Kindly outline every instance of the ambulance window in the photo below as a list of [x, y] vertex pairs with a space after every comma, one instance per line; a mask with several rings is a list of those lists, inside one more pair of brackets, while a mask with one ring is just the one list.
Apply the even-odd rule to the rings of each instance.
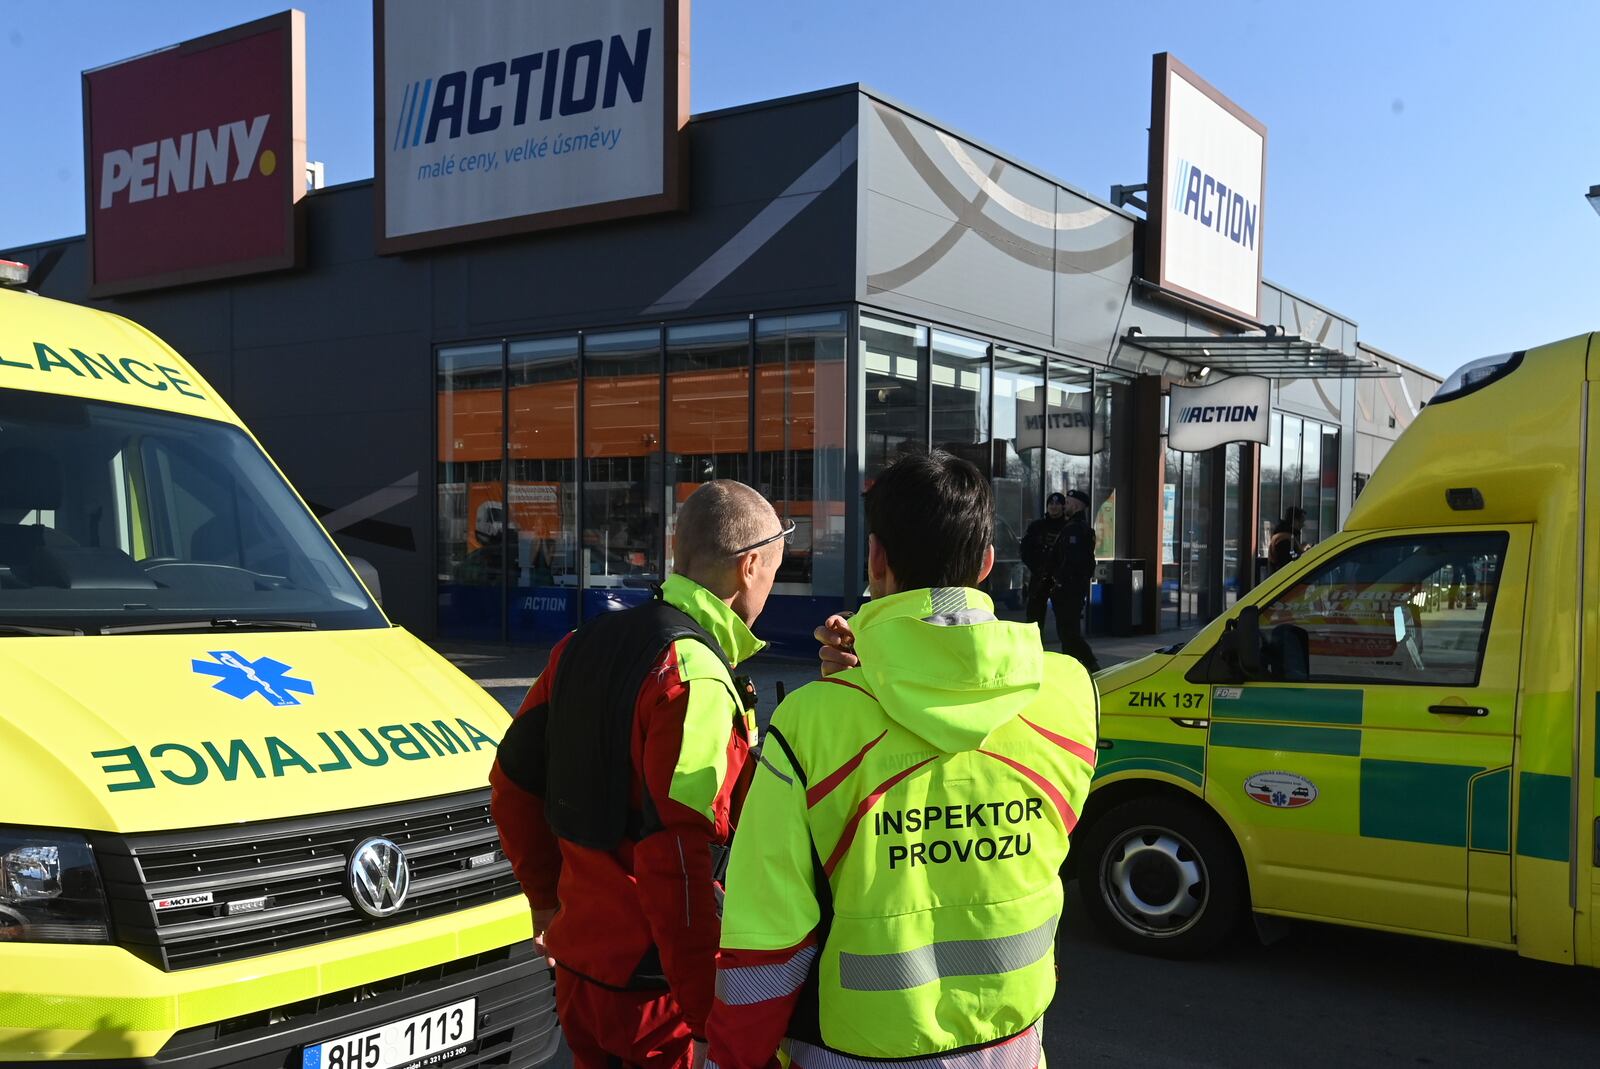
[[275, 627], [361, 628], [387, 625], [326, 535], [248, 435], [225, 423], [145, 409], [0, 389], [0, 566], [0, 623], [6, 636], [31, 628], [66, 628], [90, 634], [128, 633], [135, 629], [237, 626], [246, 622]]
[[1299, 626], [1307, 632], [1310, 653], [1309, 682], [1372, 683], [1446, 686], [1477, 686], [1508, 538], [1500, 532], [1426, 534], [1377, 540], [1355, 546], [1318, 568], [1264, 608], [1260, 619], [1264, 634], [1281, 625]]

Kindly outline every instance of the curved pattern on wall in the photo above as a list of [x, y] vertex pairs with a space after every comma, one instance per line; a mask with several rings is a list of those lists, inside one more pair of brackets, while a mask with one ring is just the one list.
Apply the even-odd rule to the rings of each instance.
[[[1129, 260], [1132, 255], [1131, 228], [1106, 243], [1086, 249], [1054, 248], [1027, 237], [986, 211], [991, 205], [1020, 224], [1057, 233], [1083, 231], [1118, 216], [1099, 206], [1064, 213], [1026, 201], [999, 184], [1009, 165], [997, 157], [986, 172], [963, 143], [943, 131], [935, 131], [944, 158], [936, 160], [914, 133], [905, 115], [874, 102], [876, 114], [893, 144], [929, 192], [955, 218], [918, 253], [898, 265], [868, 275], [868, 288], [877, 291], [903, 288], [945, 258], [966, 233], [974, 234], [994, 249], [1027, 266], [1062, 274], [1099, 273]], [[963, 191], [952, 173], [972, 184], [973, 192]]]

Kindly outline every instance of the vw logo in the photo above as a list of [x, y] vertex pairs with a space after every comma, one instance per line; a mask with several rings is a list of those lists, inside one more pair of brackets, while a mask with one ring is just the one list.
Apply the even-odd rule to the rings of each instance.
[[393, 914], [401, 908], [407, 897], [411, 876], [408, 862], [401, 848], [390, 840], [374, 837], [361, 842], [352, 854], [348, 868], [349, 889], [352, 899], [358, 908], [372, 917], [385, 917]]

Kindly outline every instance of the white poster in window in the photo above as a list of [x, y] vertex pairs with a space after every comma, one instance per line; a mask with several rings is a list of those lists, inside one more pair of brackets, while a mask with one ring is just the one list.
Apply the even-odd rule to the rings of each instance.
[[1230, 442], [1268, 442], [1270, 426], [1270, 379], [1254, 376], [1241, 376], [1198, 387], [1172, 386], [1171, 391], [1168, 440], [1172, 449], [1187, 452], [1199, 452]]

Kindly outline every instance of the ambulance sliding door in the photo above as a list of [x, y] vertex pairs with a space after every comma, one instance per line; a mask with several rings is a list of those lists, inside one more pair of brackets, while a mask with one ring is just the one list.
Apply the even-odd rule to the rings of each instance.
[[1525, 525], [1390, 532], [1350, 544], [1261, 608], [1261, 633], [1270, 640], [1279, 626], [1304, 628], [1310, 646], [1306, 678], [1213, 687], [1206, 795], [1248, 835], [1253, 902], [1260, 910], [1505, 943], [1511, 941], [1510, 864], [1511, 759], [1515, 727], [1529, 532]]

